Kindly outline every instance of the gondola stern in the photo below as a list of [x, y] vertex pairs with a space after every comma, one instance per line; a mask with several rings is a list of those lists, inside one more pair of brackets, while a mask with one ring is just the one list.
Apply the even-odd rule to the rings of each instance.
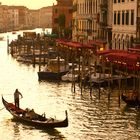
[[69, 124], [68, 119], [68, 114], [67, 110], [65, 110], [66, 120], [65, 118], [66, 124], [65, 128], [66, 126], [67, 128]]

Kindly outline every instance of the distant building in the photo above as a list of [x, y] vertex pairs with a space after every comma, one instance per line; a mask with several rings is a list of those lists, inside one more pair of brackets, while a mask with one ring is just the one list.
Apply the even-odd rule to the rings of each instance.
[[8, 10], [8, 6], [4, 5], [1, 5], [0, 3], [0, 32], [6, 32], [8, 30], [9, 26], [9, 18], [8, 15], [9, 17]]
[[50, 7], [44, 7], [40, 9], [39, 10], [39, 27], [44, 28], [48, 28], [52, 27], [52, 6], [48, 6]]
[[19, 11], [19, 25], [20, 25], [19, 29], [28, 29], [28, 27], [29, 27], [31, 23], [28, 22], [31, 21], [27, 18], [29, 18], [29, 14], [28, 11], [29, 9], [23, 6], [17, 6], [17, 7]]
[[29, 11], [31, 15], [31, 28], [35, 28], [39, 27], [39, 10], [29, 10]]
[[16, 10], [16, 8], [12, 6], [8, 6], [8, 17], [9, 21], [8, 22], [8, 26], [9, 30], [12, 30], [10, 31], [15, 30], [19, 27], [19, 12], [17, 8]]
[[31, 29], [39, 27], [44, 28], [53, 26], [52, 25], [52, 8], [51, 6], [47, 7], [44, 7], [40, 9], [36, 10], [31, 10], [24, 6], [12, 6], [2, 5], [0, 2], [0, 32], [5, 32], [9, 31], [18, 30]]
[[30, 27], [31, 23], [30, 16], [31, 16], [29, 12], [29, 9], [24, 6], [8, 6], [9, 22], [10, 25], [9, 26], [10, 30], [14, 30], [27, 29]]

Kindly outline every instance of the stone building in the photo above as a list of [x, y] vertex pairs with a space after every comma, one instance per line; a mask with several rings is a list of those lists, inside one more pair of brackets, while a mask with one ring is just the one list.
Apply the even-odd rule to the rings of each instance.
[[138, 1], [140, 0], [113, 0], [113, 18], [112, 35], [112, 43], [113, 49], [117, 49], [126, 50], [130, 47], [132, 47], [132, 43], [133, 43], [135, 38], [136, 38], [137, 29], [137, 25], [138, 7]]
[[39, 26], [39, 10], [29, 10], [31, 14], [31, 24], [32, 28], [40, 27]]
[[0, 4], [0, 32], [6, 32], [7, 31], [9, 27], [9, 22], [8, 24], [9, 21], [9, 19], [8, 14], [9, 16], [8, 11], [8, 6], [4, 5], [1, 5], [1, 2]]
[[87, 42], [91, 40], [97, 41], [98, 39], [98, 42], [107, 44], [112, 38], [111, 27], [112, 29], [112, 1], [108, 0], [73, 0], [73, 9], [74, 7], [73, 16], [73, 40], [81, 42], [82, 41]]
[[39, 27], [46, 28], [46, 27], [49, 28], [52, 26], [52, 7], [50, 6], [46, 7], [44, 7], [40, 9], [39, 10]]

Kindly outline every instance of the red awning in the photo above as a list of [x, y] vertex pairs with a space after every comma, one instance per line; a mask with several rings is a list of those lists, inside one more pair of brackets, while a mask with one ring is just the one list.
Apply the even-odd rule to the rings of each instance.
[[92, 45], [99, 46], [107, 43], [105, 42], [107, 41], [101, 40], [91, 40], [88, 42]]
[[135, 52], [140, 53], [140, 48], [129, 48], [129, 50]]
[[60, 44], [65, 45], [72, 48], [82, 48], [95, 49], [95, 47], [88, 43], [87, 44], [79, 42], [67, 41], [59, 39], [57, 39], [56, 42]]
[[140, 68], [140, 66], [136, 65], [140, 62], [140, 54], [132, 53], [124, 51], [120, 51], [122, 52], [115, 52], [109, 53], [104, 55], [108, 61], [114, 63], [119, 64], [123, 66], [128, 66], [126, 67], [131, 68], [135, 69]]
[[97, 51], [97, 55], [103, 55], [108, 54], [113, 52], [113, 50], [103, 50], [101, 51]]

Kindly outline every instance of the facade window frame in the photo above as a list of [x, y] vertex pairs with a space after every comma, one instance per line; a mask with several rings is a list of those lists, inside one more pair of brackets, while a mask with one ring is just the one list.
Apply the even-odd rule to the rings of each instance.
[[131, 10], [131, 25], [134, 25], [134, 10]]
[[129, 11], [127, 9], [125, 16], [126, 14], [126, 21], [125, 19], [126, 23], [125, 21], [126, 25], [129, 25]]
[[115, 10], [114, 15], [114, 25], [116, 25], [116, 22], [117, 14]]
[[125, 11], [122, 11], [122, 25], [126, 24], [125, 23]]
[[119, 10], [117, 16], [117, 24], [120, 25], [120, 21], [121, 17], [120, 19], [121, 15]]

